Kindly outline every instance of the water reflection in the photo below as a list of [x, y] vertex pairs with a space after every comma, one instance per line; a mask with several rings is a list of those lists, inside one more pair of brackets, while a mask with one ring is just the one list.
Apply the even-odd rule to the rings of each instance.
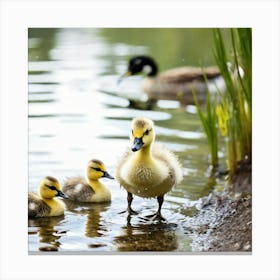
[[50, 217], [40, 218], [28, 219], [28, 224], [29, 230], [28, 234], [31, 235], [35, 234], [38, 235], [40, 244], [39, 250], [42, 251], [58, 251], [61, 244], [60, 240], [61, 236], [65, 235], [67, 231], [63, 231], [58, 229], [60, 224], [64, 219], [64, 215], [57, 217]]
[[156, 223], [149, 223], [148, 221], [144, 221], [143, 224], [131, 225], [129, 221], [128, 224], [122, 228], [121, 234], [115, 237], [113, 241], [118, 250], [123, 252], [136, 251], [172, 251], [176, 250], [178, 246], [175, 232], [176, 230], [176, 224]]
[[97, 204], [98, 203], [79, 203], [72, 201], [68, 200], [64, 200], [68, 210], [77, 215], [84, 215], [85, 217], [85, 226], [84, 230], [85, 236], [92, 238], [97, 237], [101, 237], [105, 235], [107, 231], [106, 225], [105, 225], [103, 220], [102, 219], [102, 213], [107, 211], [109, 208], [111, 203], [110, 202]]
[[57, 30], [56, 28], [29, 28], [28, 31], [28, 38], [29, 36], [28, 45], [28, 55], [29, 61], [32, 60], [39, 60], [44, 61], [50, 60], [50, 50], [54, 47], [55, 43], [55, 38]]

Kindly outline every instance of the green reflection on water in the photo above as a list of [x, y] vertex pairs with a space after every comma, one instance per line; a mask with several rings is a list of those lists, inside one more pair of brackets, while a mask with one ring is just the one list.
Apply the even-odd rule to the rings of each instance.
[[[191, 65], [198, 66], [215, 64], [215, 60], [213, 54], [213, 50], [214, 44], [212, 30], [211, 28], [120, 28], [108, 28], [104, 29], [100, 29], [100, 33], [111, 43], [111, 47], [113, 47], [115, 43], [123, 43], [134, 46], [143, 46], [147, 47], [147, 53], [156, 60], [161, 71], [166, 69], [180, 66]], [[226, 37], [229, 38], [229, 31], [225, 28], [223, 31]]]
[[57, 30], [56, 28], [29, 28], [28, 31], [29, 44], [28, 47], [28, 57], [29, 61], [46, 61], [50, 60], [49, 52], [55, 45], [55, 37]]
[[[87, 29], [92, 32], [92, 37], [96, 36], [96, 31], [105, 39], [108, 44], [109, 51], [105, 58], [110, 62], [110, 66], [108, 70], [108, 74], [115, 74], [115, 64], [120, 61], [120, 57], [115, 53], [114, 48], [117, 44], [125, 44], [133, 46], [141, 46], [145, 47], [146, 53], [153, 57], [157, 61], [160, 71], [175, 67], [188, 65], [201, 66], [214, 65], [215, 61], [213, 53], [214, 45], [212, 28], [102, 28], [98, 29]], [[54, 47], [57, 33], [61, 29], [55, 28], [29, 28], [28, 34], [30, 39], [40, 39], [33, 45], [29, 43], [29, 61], [44, 60], [50, 60], [49, 51]], [[221, 29], [225, 38], [226, 47], [229, 47], [229, 37], [230, 39], [229, 29]], [[128, 53], [123, 56], [131, 56]], [[136, 53], [140, 55], [144, 53]]]

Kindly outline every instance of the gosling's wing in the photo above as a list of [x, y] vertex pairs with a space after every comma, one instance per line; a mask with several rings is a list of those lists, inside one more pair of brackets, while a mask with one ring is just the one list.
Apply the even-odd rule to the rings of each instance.
[[37, 217], [45, 217], [49, 215], [51, 210], [49, 206], [41, 199], [34, 193], [28, 193], [28, 217], [32, 218]]
[[171, 180], [174, 181], [174, 185], [178, 184], [182, 181], [183, 177], [182, 167], [180, 162], [179, 162], [178, 158], [174, 153], [170, 151], [164, 146], [160, 144], [156, 143], [154, 143], [152, 151], [153, 156], [158, 160], [162, 161], [168, 166], [169, 170], [169, 175], [167, 180]]
[[68, 179], [63, 183], [62, 190], [69, 198], [71, 200], [83, 202], [91, 201], [90, 200], [95, 193], [94, 191], [89, 185], [83, 177], [76, 177], [74, 178], [70, 178]]
[[215, 78], [216, 77], [220, 75], [220, 70], [215, 66], [211, 66], [203, 69], [202, 69], [198, 67], [182, 67], [169, 70], [165, 71], [161, 73], [157, 76], [157, 80], [162, 82], [171, 83], [179, 83], [190, 82], [196, 80], [204, 80], [203, 74], [204, 75], [209, 79]]

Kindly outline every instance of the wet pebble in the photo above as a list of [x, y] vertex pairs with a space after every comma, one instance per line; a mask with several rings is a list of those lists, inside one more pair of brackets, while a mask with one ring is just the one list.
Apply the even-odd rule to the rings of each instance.
[[250, 251], [251, 249], [251, 244], [250, 243], [246, 243], [243, 247], [243, 250], [246, 251]]

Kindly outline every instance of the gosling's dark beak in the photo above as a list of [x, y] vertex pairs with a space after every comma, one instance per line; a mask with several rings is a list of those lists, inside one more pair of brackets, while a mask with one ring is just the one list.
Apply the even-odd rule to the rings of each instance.
[[105, 171], [102, 177], [105, 177], [110, 179], [114, 179], [114, 177], [110, 175], [107, 171]]
[[59, 196], [63, 198], [68, 199], [69, 197], [61, 191], [58, 191], [57, 195], [55, 196]]
[[139, 151], [144, 144], [144, 141], [143, 143], [142, 138], [136, 138], [135, 137], [134, 142], [131, 149], [133, 152]]
[[126, 77], [128, 77], [132, 75], [133, 74], [129, 71], [128, 71], [121, 76], [119, 78], [117, 81], [117, 84], [121, 84], [119, 83]]

